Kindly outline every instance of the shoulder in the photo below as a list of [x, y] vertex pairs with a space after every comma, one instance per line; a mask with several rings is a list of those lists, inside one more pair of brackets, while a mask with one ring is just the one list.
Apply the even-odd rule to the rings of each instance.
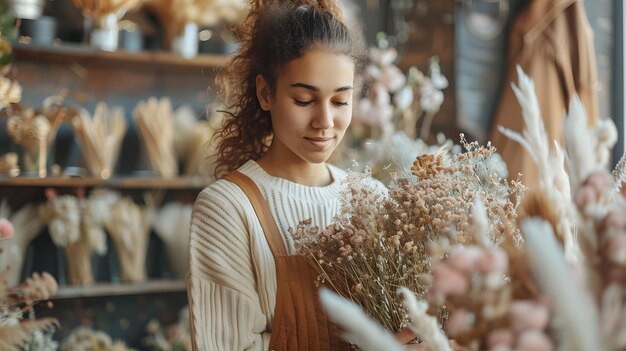
[[233, 225], [236, 223], [243, 225], [250, 213], [255, 212], [251, 204], [247, 197], [241, 188], [235, 184], [225, 179], [219, 179], [201, 191], [198, 195], [193, 206], [192, 218], [194, 223], [209, 226], [215, 225], [215, 222]]
[[241, 189], [236, 184], [224, 179], [219, 179], [214, 182], [202, 190], [197, 197], [194, 205], [194, 209], [202, 209], [206, 207], [223, 206], [236, 206], [244, 200], [246, 199], [245, 195]]

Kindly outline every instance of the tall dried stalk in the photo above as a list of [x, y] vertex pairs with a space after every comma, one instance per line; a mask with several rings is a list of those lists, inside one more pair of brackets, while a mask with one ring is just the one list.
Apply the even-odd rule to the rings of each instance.
[[552, 152], [550, 146], [551, 142], [548, 138], [546, 133], [534, 88], [534, 83], [518, 66], [519, 85], [513, 85], [514, 92], [522, 108], [525, 127], [522, 134], [502, 127], [498, 128], [500, 132], [523, 146], [536, 164], [539, 170], [539, 187], [531, 191], [537, 191], [551, 205], [545, 208], [554, 213], [549, 217], [558, 218], [555, 229], [558, 238], [564, 243], [565, 253], [569, 260], [573, 261], [580, 258], [579, 247], [574, 239], [573, 230], [575, 219], [575, 213], [571, 204], [570, 183], [564, 168], [564, 154], [559, 145], [555, 143]]
[[154, 97], [152, 97], [146, 101], [141, 101], [137, 106], [133, 112], [133, 117], [141, 138], [145, 146], [153, 169], [157, 175], [167, 178], [172, 178], [178, 176], [178, 162], [175, 154], [174, 143], [174, 128], [173, 113], [170, 101], [167, 97], [160, 100]]

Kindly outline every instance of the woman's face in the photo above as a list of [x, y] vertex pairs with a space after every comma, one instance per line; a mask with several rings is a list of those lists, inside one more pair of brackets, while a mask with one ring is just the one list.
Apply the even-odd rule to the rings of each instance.
[[321, 163], [326, 161], [338, 145], [351, 121], [353, 96], [354, 72], [354, 65], [351, 59], [344, 55], [317, 49], [313, 49], [303, 56], [286, 64], [277, 78], [275, 93], [272, 95], [264, 79], [260, 75], [257, 79], [257, 95], [263, 109], [270, 111], [273, 125], [273, 139], [272, 146], [274, 153], [284, 157], [284, 161], [299, 160], [311, 163]]

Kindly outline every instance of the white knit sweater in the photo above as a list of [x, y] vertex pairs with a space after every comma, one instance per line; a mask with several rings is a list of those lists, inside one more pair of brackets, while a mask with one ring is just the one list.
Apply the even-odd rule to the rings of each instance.
[[[223, 179], [215, 182], [200, 193], [193, 208], [190, 238], [190, 266], [188, 280], [188, 287], [193, 345], [196, 351], [219, 350], [268, 350], [277, 290], [275, 263], [261, 226], [251, 204], [243, 192], [237, 185]], [[255, 161], [249, 161], [238, 169], [255, 182], [266, 200], [283, 238], [289, 255], [295, 253], [294, 243], [288, 233], [288, 228], [295, 228], [300, 221], [311, 218], [314, 224], [322, 228], [330, 224], [340, 208], [339, 197], [341, 183], [346, 173], [329, 164], [334, 183], [323, 187], [309, 187], [267, 174]]]

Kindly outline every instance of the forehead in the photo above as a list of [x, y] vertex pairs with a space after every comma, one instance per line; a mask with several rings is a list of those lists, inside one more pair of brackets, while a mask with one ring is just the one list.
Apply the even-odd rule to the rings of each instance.
[[296, 83], [306, 83], [317, 87], [321, 90], [333, 90], [341, 87], [353, 85], [354, 77], [354, 64], [351, 58], [345, 55], [331, 52], [319, 49], [314, 49], [302, 56], [287, 63], [283, 68], [278, 78], [278, 85], [290, 85]]

